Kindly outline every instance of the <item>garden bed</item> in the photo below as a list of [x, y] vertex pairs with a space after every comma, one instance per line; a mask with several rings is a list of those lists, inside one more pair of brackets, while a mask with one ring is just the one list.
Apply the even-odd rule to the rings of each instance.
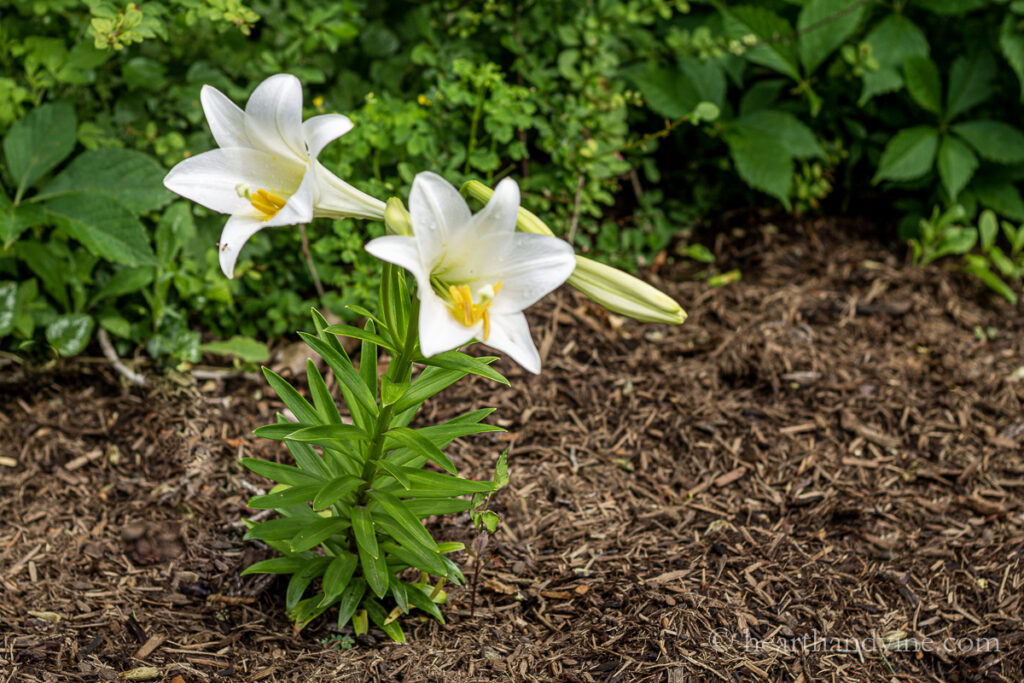
[[[692, 316], [683, 327], [647, 326], [615, 318], [571, 292], [562, 292], [532, 310], [533, 329], [546, 365], [536, 378], [501, 360], [512, 389], [474, 380], [427, 409], [442, 416], [489, 404], [508, 433], [462, 439], [450, 452], [463, 473], [488, 478], [501, 448], [510, 447], [511, 484], [493, 499], [504, 523], [488, 545], [480, 570], [462, 556], [470, 585], [450, 590], [445, 626], [412, 615], [402, 620], [411, 643], [396, 647], [377, 631], [353, 640], [323, 617], [296, 635], [283, 613], [283, 584], [271, 576], [238, 577], [243, 567], [272, 554], [259, 544], [241, 541], [246, 499], [268, 483], [237, 464], [242, 455], [279, 460], [284, 448], [250, 435], [281, 407], [262, 382], [246, 376], [154, 377], [149, 389], [126, 389], [106, 364], [78, 360], [46, 373], [26, 374], [10, 365], [0, 369], [0, 682], [118, 680], [126, 671], [164, 681], [472, 680], [653, 681], [724, 680], [1023, 680], [1024, 464], [1024, 325], [1020, 313], [952, 272], [909, 268], [878, 244], [849, 239], [850, 226], [810, 223], [782, 230], [752, 226], [718, 244], [720, 267], [742, 269], [743, 281], [712, 290], [679, 266], [651, 274]], [[467, 518], [432, 527], [443, 540], [473, 541]], [[287, 376], [294, 352], [275, 363]]]

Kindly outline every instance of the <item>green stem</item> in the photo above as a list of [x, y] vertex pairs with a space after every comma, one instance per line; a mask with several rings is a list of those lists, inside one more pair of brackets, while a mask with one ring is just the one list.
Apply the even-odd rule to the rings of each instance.
[[[361, 478], [366, 482], [357, 495], [358, 504], [366, 504], [366, 494], [377, 472], [377, 465], [383, 454], [385, 435], [389, 428], [393, 414], [393, 405], [384, 406], [379, 403], [380, 409], [374, 425], [371, 440], [369, 444]], [[395, 383], [404, 382], [410, 373], [413, 354], [418, 338], [418, 315], [419, 299], [413, 295], [404, 343], [397, 356], [390, 361], [386, 375], [389, 380]], [[377, 401], [383, 401], [382, 395]]]

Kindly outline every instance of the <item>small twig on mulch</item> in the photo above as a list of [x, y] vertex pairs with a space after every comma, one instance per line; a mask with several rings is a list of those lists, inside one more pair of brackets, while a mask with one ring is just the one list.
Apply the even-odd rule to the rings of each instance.
[[124, 377], [131, 383], [142, 388], [148, 384], [145, 377], [129, 368], [120, 360], [113, 346], [105, 329], [101, 327], [98, 332], [97, 337], [102, 349], [104, 355], [118, 373]]

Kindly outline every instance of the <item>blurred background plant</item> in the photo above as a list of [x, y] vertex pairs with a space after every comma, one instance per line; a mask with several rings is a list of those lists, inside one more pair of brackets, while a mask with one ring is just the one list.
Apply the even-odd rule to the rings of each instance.
[[346, 318], [349, 304], [367, 305], [375, 295], [376, 265], [361, 250], [366, 239], [383, 231], [379, 224], [319, 221], [308, 227], [311, 253], [326, 293], [318, 298], [295, 228], [264, 231], [249, 242], [231, 282], [219, 275], [214, 247], [225, 218], [173, 200], [158, 183], [167, 167], [214, 144], [199, 107], [199, 88], [208, 82], [243, 104], [254, 86], [270, 74], [289, 71], [305, 82], [307, 115], [335, 111], [349, 115], [358, 125], [320, 156], [325, 165], [374, 196], [406, 195], [415, 172], [433, 169], [457, 185], [473, 177], [491, 185], [506, 175], [518, 177], [526, 205], [588, 255], [634, 271], [666, 257], [710, 262], [714, 255], [694, 241], [693, 226], [730, 208], [761, 205], [789, 212], [860, 213], [891, 229], [892, 238], [917, 244], [916, 260], [959, 253], [964, 269], [1009, 300], [1019, 291], [1024, 166], [1021, 98], [1024, 93], [1024, 3], [1006, 0], [771, 0], [755, 3], [666, 0], [568, 0], [561, 3], [429, 0], [419, 2], [182, 0], [138, 3], [4, 0], [0, 28], [0, 136], [0, 349], [39, 361], [79, 353], [101, 329], [124, 356], [144, 349], [151, 357], [195, 362], [204, 337], [225, 340], [205, 349], [254, 356], [251, 339], [271, 341], [301, 326], [313, 304]]

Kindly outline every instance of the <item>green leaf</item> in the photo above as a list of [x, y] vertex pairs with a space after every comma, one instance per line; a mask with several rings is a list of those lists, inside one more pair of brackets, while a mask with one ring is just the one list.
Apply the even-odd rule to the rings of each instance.
[[350, 526], [348, 521], [334, 517], [322, 518], [307, 524], [291, 541], [291, 551], [300, 552], [313, 548], [337, 533], [341, 533]]
[[913, 56], [927, 56], [929, 52], [928, 42], [923, 31], [902, 13], [894, 13], [879, 22], [864, 39], [871, 47], [871, 55], [878, 64], [878, 71], [867, 71], [863, 77], [863, 89], [858, 103], [862, 106], [876, 95], [897, 90], [903, 86], [901, 68], [905, 58]]
[[398, 579], [397, 575], [392, 575], [389, 588], [392, 595], [395, 600], [396, 606], [404, 613], [408, 615], [409, 611], [408, 584]]
[[390, 557], [395, 558], [411, 566], [436, 575], [443, 576], [447, 573], [446, 567], [440, 554], [435, 550], [420, 543], [389, 517], [379, 516], [375, 519], [379, 525], [389, 536], [397, 541], [398, 545], [383, 541], [381, 548]]
[[344, 627], [351, 620], [363, 597], [367, 588], [367, 584], [365, 580], [359, 576], [350, 581], [343, 593], [339, 604], [338, 621], [338, 629]]
[[324, 597], [321, 604], [328, 605], [345, 592], [349, 585], [358, 563], [357, 555], [344, 551], [332, 559], [323, 576], [323, 585]]
[[[376, 601], [371, 600], [364, 603], [371, 620], [389, 636], [395, 643], [406, 643], [405, 635], [397, 621], [387, 622], [387, 611]], [[383, 594], [378, 597], [384, 598]]]
[[681, 54], [677, 59], [677, 64], [684, 77], [688, 78], [697, 96], [698, 101], [694, 108], [695, 112], [704, 103], [710, 103], [719, 109], [724, 108], [726, 90], [727, 86], [724, 72], [719, 60], [711, 58], [704, 60]]
[[370, 437], [360, 428], [354, 425], [342, 424], [329, 424], [305, 427], [290, 434], [287, 439], [302, 442], [328, 442], [337, 441], [341, 442], [364, 441]]
[[323, 573], [329, 561], [327, 557], [317, 557], [312, 559], [305, 560], [302, 567], [294, 573], [286, 590], [286, 610], [290, 615], [295, 609], [306, 589], [312, 581]]
[[995, 217], [995, 213], [990, 209], [981, 212], [981, 216], [978, 219], [978, 236], [981, 240], [981, 251], [988, 251], [995, 243], [995, 238], [999, 231], [998, 222]]
[[307, 423], [286, 422], [262, 426], [255, 429], [253, 434], [262, 438], [274, 440], [283, 440], [300, 429], [312, 426]]
[[437, 499], [420, 499], [406, 500], [405, 504], [410, 513], [421, 519], [431, 516], [453, 514], [466, 511], [472, 509], [472, 502], [468, 500], [459, 498], [448, 499], [444, 498]]
[[0, 198], [0, 222], [0, 251], [7, 249], [16, 242], [18, 238], [25, 230], [43, 223], [46, 217], [42, 208], [34, 204], [22, 204], [18, 206], [14, 206]]
[[738, 174], [747, 184], [776, 198], [788, 209], [790, 205], [789, 198], [793, 182], [794, 168], [793, 158], [781, 144], [772, 138], [733, 128], [723, 134]]
[[313, 359], [309, 358], [307, 362], [307, 380], [315, 408], [324, 422], [332, 424], [341, 424], [342, 420], [339, 410], [328, 388]]
[[473, 374], [510, 386], [509, 381], [502, 375], [490, 367], [488, 363], [493, 362], [494, 357], [487, 357], [480, 359], [454, 350], [441, 353], [428, 358], [424, 358], [419, 361], [424, 364], [435, 367], [458, 371], [464, 374]]
[[443, 616], [436, 604], [427, 595], [426, 590], [432, 590], [432, 587], [428, 585], [421, 589], [414, 584], [406, 594], [411, 605], [429, 614], [442, 624], [446, 623]]
[[1018, 21], [1012, 12], [1007, 12], [1001, 26], [999, 40], [1000, 51], [1016, 75], [1020, 84], [1021, 93], [1020, 98], [1024, 102], [1024, 34], [1019, 31], [1017, 27]]
[[169, 206], [163, 211], [156, 229], [155, 241], [157, 262], [165, 269], [175, 264], [179, 252], [190, 242], [195, 238], [196, 230], [191, 211], [191, 207], [187, 202], [179, 201]]
[[242, 465], [255, 473], [277, 482], [293, 486], [299, 486], [318, 483], [323, 484], [324, 480], [321, 476], [289, 465], [247, 457], [240, 459]]
[[376, 535], [370, 513], [363, 507], [354, 507], [351, 512], [351, 524], [356, 541], [361, 553], [364, 552], [376, 560], [380, 555]]
[[447, 370], [435, 367], [426, 367], [394, 406], [394, 414], [400, 414], [413, 407], [418, 407], [427, 399], [446, 388], [466, 375], [465, 371]]
[[117, 202], [134, 213], [143, 213], [155, 210], [169, 202], [173, 195], [165, 189], [162, 182], [166, 171], [155, 159], [141, 152], [119, 148], [105, 148], [86, 152], [76, 157], [71, 164], [41, 191], [35, 199], [47, 199], [71, 193], [87, 193]]
[[17, 186], [16, 194], [18, 198], [42, 176], [66, 158], [73, 151], [76, 141], [77, 123], [73, 107], [68, 102], [47, 103], [34, 109], [11, 126], [4, 139], [3, 146], [8, 168]]
[[265, 574], [292, 574], [298, 571], [306, 564], [306, 559], [299, 557], [278, 557], [256, 562], [241, 572], [241, 576], [260, 573]]
[[409, 497], [440, 498], [477, 493], [489, 493], [497, 489], [494, 482], [482, 481], [474, 481], [427, 470], [408, 468], [403, 468], [404, 473], [413, 486], [407, 491], [399, 489], [389, 492], [401, 498]]
[[677, 119], [689, 114], [701, 100], [696, 88], [688, 76], [672, 68], [656, 68], [646, 65], [626, 71], [626, 75], [638, 88], [646, 101], [648, 107], [657, 114], [668, 119]]
[[266, 344], [250, 337], [235, 335], [229, 339], [205, 343], [200, 348], [204, 351], [219, 355], [232, 355], [246, 362], [255, 363], [265, 362], [271, 355]]
[[950, 71], [946, 110], [946, 119], [951, 120], [988, 99], [995, 91], [993, 80], [996, 74], [995, 62], [988, 50], [977, 50], [969, 56], [960, 56], [954, 62]]
[[742, 43], [752, 35], [758, 43], [744, 52], [743, 57], [750, 61], [767, 67], [796, 80], [800, 79], [797, 67], [797, 53], [793, 28], [786, 20], [767, 9], [752, 5], [727, 8], [719, 4], [719, 10], [723, 16], [725, 31], [728, 37]]
[[481, 519], [488, 533], [493, 534], [495, 533], [500, 523], [500, 517], [494, 512], [490, 510], [485, 510], [481, 515]]
[[969, 181], [978, 166], [978, 160], [969, 147], [953, 135], [944, 135], [938, 151], [937, 163], [939, 174], [944, 186], [952, 201], [956, 201], [959, 194]]
[[13, 330], [17, 319], [18, 309], [18, 283], [13, 281], [0, 282], [0, 337], [7, 335]]
[[318, 511], [328, 508], [346, 495], [357, 489], [366, 482], [361, 479], [348, 475], [342, 475], [333, 479], [325, 485], [322, 488], [317, 494], [313, 502], [313, 509]]
[[409, 387], [410, 383], [406, 382], [396, 383], [390, 380], [387, 376], [381, 377], [381, 401], [384, 406], [392, 405], [398, 401]]
[[875, 176], [872, 181], [876, 184], [883, 180], [903, 181], [916, 179], [926, 174], [933, 166], [938, 144], [938, 130], [928, 126], [920, 126], [902, 130], [889, 140], [883, 153]]
[[318, 414], [305, 398], [301, 396], [295, 388], [278, 374], [264, 366], [263, 373], [268, 383], [282, 401], [292, 412], [299, 422], [316, 424], [320, 422]]
[[90, 340], [95, 324], [93, 317], [87, 314], [62, 314], [46, 327], [46, 338], [62, 357], [69, 357], [74, 356], [84, 350]]
[[979, 183], [980, 178], [970, 187], [981, 204], [993, 210], [998, 214], [1017, 221], [1024, 221], [1024, 201], [1019, 190], [1015, 185], [1008, 181]]
[[389, 583], [389, 574], [383, 552], [377, 557], [372, 557], [361, 543], [358, 547], [358, 553], [363, 575], [372, 591], [379, 597], [384, 597], [386, 595]]
[[805, 74], [810, 74], [834, 51], [856, 32], [868, 9], [867, 5], [859, 0], [809, 0], [800, 11], [796, 29], [800, 33], [798, 49]]
[[903, 65], [905, 81], [908, 91], [917, 104], [926, 110], [937, 115], [942, 115], [942, 92], [938, 68], [932, 60], [926, 56], [909, 56], [904, 60]]
[[80, 194], [70, 194], [54, 198], [46, 203], [44, 209], [57, 220], [62, 229], [84, 245], [94, 254], [108, 260], [130, 266], [155, 265], [155, 259], [144, 227], [133, 214], [122, 206], [98, 195]]
[[825, 153], [811, 129], [790, 113], [771, 109], [763, 109], [746, 114], [734, 120], [733, 125], [743, 130], [743, 134], [753, 137], [762, 137], [769, 138], [783, 147], [790, 156], [797, 158], [824, 157]]
[[303, 332], [298, 332], [299, 336], [328, 363], [340, 384], [345, 400], [358, 424], [364, 424], [367, 416], [377, 417], [378, 409], [375, 398], [347, 356], [343, 356], [328, 343], [321, 339]]
[[[370, 338], [363, 338], [360, 345], [359, 372], [364, 384], [372, 396], [376, 397], [378, 393], [378, 344]], [[369, 336], [376, 337], [373, 320], [367, 320], [365, 332]]]
[[406, 447], [429, 460], [451, 474], [458, 474], [452, 461], [430, 439], [414, 430], [404, 427], [392, 429], [386, 432], [384, 450], [388, 451], [398, 446]]
[[309, 520], [301, 517], [283, 517], [259, 523], [249, 528], [244, 537], [245, 540], [253, 540], [276, 541], [289, 540], [309, 524]]
[[401, 465], [393, 463], [383, 459], [378, 462], [378, 467], [386, 473], [391, 476], [404, 488], [408, 490], [410, 488], [411, 484], [405, 474]]
[[385, 492], [370, 490], [369, 496], [380, 505], [388, 515], [392, 519], [420, 544], [432, 550], [437, 551], [437, 544], [418, 518], [407, 509], [401, 500]]
[[254, 509], [276, 509], [307, 502], [312, 499], [319, 491], [322, 485], [318, 483], [291, 487], [274, 493], [252, 497], [248, 502], [248, 507]]
[[357, 339], [369, 341], [394, 353], [396, 352], [394, 345], [384, 338], [374, 332], [349, 325], [332, 325], [324, 329], [326, 333]]
[[983, 258], [977, 255], [967, 255], [974, 258], [968, 258], [966, 262], [965, 269], [980, 280], [989, 288], [1003, 297], [1012, 304], [1016, 305], [1018, 301], [1018, 296], [1007, 283], [989, 269]]
[[1008, 164], [1024, 162], [1024, 132], [1017, 128], [1001, 121], [989, 120], [973, 120], [953, 125], [952, 130], [966, 141], [985, 159], [999, 163]]
[[93, 295], [86, 308], [92, 308], [98, 303], [109, 298], [118, 297], [140, 291], [153, 281], [155, 274], [155, 270], [151, 265], [131, 268], [123, 268], [115, 272], [106, 282], [100, 290]]

